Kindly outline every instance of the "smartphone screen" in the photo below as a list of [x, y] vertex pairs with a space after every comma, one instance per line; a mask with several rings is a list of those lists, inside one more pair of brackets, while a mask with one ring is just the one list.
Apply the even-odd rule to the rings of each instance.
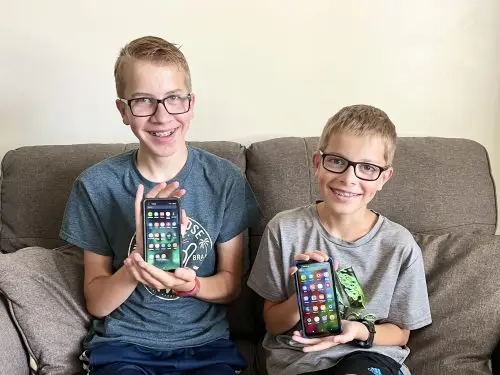
[[148, 198], [143, 200], [144, 240], [145, 258], [146, 262], [166, 271], [173, 270], [180, 267], [181, 263], [181, 245], [180, 208], [179, 201], [175, 198]]
[[313, 337], [337, 334], [341, 332], [341, 321], [339, 313], [334, 281], [333, 266], [331, 260], [324, 262], [298, 262], [296, 265], [298, 269], [295, 275], [298, 302], [301, 318], [302, 329], [305, 336], [309, 337]]

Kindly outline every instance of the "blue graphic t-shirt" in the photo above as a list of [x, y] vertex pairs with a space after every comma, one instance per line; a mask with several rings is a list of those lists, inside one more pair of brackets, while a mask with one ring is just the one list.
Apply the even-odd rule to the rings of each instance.
[[[194, 269], [199, 277], [213, 276], [217, 271], [217, 256], [216, 243], [226, 242], [245, 230], [260, 216], [253, 192], [238, 167], [226, 160], [198, 148], [188, 146], [188, 158], [183, 168], [172, 181], [177, 181], [187, 192], [179, 201], [189, 218], [189, 223], [182, 241], [183, 265]], [[76, 180], [67, 204], [60, 234], [62, 239], [79, 247], [113, 258], [113, 271], [119, 270], [127, 256], [135, 248], [135, 222], [134, 203], [137, 186], [142, 183], [147, 193], [156, 184], [144, 179], [137, 169], [136, 162], [137, 149], [107, 159], [85, 170]], [[95, 319], [83, 346], [88, 349], [97, 343], [111, 340], [131, 343], [159, 350], [167, 350], [201, 345], [220, 338], [228, 338], [229, 334], [225, 305], [205, 302], [195, 298], [179, 298], [166, 291], [155, 291], [140, 283], [126, 301], [104, 319]]]

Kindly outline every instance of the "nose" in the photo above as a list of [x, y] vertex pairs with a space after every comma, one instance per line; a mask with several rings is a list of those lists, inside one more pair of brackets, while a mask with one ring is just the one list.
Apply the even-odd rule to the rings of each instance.
[[173, 116], [167, 111], [165, 105], [162, 103], [158, 103], [158, 105], [157, 110], [153, 116], [151, 116], [152, 120], [158, 122], [164, 122], [166, 121]]
[[356, 184], [358, 179], [355, 173], [355, 170], [353, 165], [351, 165], [342, 173], [341, 178], [342, 176], [342, 181], [350, 185]]

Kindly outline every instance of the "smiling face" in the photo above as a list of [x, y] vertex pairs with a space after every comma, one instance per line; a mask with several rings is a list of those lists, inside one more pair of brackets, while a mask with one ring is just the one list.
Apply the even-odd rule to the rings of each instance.
[[[164, 106], [160, 103], [155, 114], [147, 117], [137, 117], [133, 115], [129, 106], [118, 99], [116, 103], [122, 117], [123, 123], [130, 126], [132, 131], [139, 140], [141, 153], [147, 158], [169, 157], [186, 150], [185, 137], [193, 117], [194, 95], [192, 94], [189, 112], [173, 115], [168, 113]], [[157, 99], [163, 99], [170, 96], [174, 96], [172, 100], [176, 100], [176, 96], [183, 97], [190, 93], [186, 85], [186, 76], [183, 70], [174, 65], [165, 65], [147, 61], [131, 59], [123, 68], [123, 75], [124, 89], [122, 99], [146, 98]]]
[[[349, 166], [344, 172], [339, 174], [328, 171], [323, 167], [321, 155], [317, 151], [313, 156], [313, 163], [321, 194], [330, 213], [336, 216], [342, 216], [349, 215], [353, 216], [365, 214], [369, 203], [393, 174], [392, 167], [383, 172], [376, 181], [365, 181], [358, 178], [355, 174], [353, 167]], [[387, 163], [384, 157], [385, 149], [384, 142], [380, 136], [374, 135], [357, 136], [344, 133], [332, 134], [323, 152], [337, 155], [353, 162], [364, 162], [384, 167]]]

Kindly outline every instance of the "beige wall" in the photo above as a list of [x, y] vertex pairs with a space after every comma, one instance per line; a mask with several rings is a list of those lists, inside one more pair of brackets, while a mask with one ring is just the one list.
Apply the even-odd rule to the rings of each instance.
[[326, 119], [342, 106], [355, 103], [370, 103], [384, 108], [397, 124], [400, 135], [463, 137], [474, 139], [486, 146], [491, 155], [495, 174], [500, 180], [500, 153], [494, 149], [500, 137], [500, 0], [410, 1], [351, 1], [317, 0], [312, 2], [276, 0], [235, 1], [226, 0], [160, 1], [140, 2], [127, 0], [115, 1], [28, 0], [14, 1], [1, 0], [0, 29], [0, 157], [9, 149], [23, 145], [98, 142], [121, 142], [134, 140], [128, 129], [122, 125], [114, 105], [113, 63], [119, 48], [130, 39], [146, 34], [155, 34], [179, 43], [190, 61], [197, 100], [196, 116], [189, 139], [203, 140], [224, 139], [246, 143], [275, 136], [292, 135], [318, 135]]

